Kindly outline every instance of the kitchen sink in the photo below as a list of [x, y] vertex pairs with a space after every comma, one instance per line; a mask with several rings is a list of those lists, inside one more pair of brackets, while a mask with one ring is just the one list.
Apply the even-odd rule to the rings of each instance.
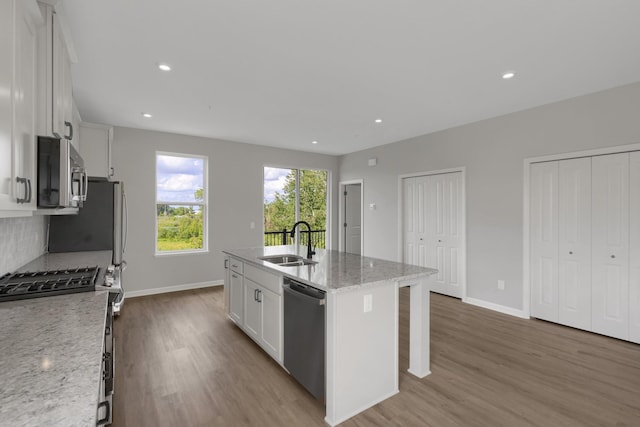
[[304, 265], [317, 264], [317, 262], [302, 257], [298, 255], [292, 254], [285, 254], [283, 255], [274, 255], [268, 256], [258, 257], [258, 259], [281, 266], [300, 266]]

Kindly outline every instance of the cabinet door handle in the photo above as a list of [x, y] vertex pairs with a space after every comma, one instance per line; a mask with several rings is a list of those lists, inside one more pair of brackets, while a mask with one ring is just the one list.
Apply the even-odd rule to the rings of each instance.
[[114, 169], [115, 168], [111, 167], [109, 169], [109, 176], [112, 177], [114, 176]]
[[239, 277], [237, 275], [233, 274], [232, 273], [232, 277], [238, 279]]
[[224, 268], [227, 269], [229, 268], [229, 263], [228, 261], [230, 260], [225, 259], [224, 262]]
[[24, 198], [22, 198], [16, 197], [16, 202], [19, 204], [27, 203], [30, 201], [29, 190], [30, 185], [27, 178], [23, 178], [17, 177], [15, 181], [19, 184], [24, 184]]
[[257, 297], [257, 302], [261, 303], [262, 302], [262, 298], [261, 297], [262, 291], [258, 289], [257, 288], [257, 293], [258, 299]]
[[573, 251], [569, 251], [569, 254], [572, 255], [573, 253]]
[[69, 134], [70, 135], [65, 135], [64, 138], [69, 140], [73, 140], [73, 125], [71, 122], [67, 121], [64, 122], [64, 123], [66, 127], [68, 127], [70, 131]]
[[612, 259], [615, 259], [615, 255], [613, 253], [611, 256]]
[[27, 179], [27, 184], [28, 192], [27, 203], [30, 203], [31, 201], [32, 195], [32, 191], [31, 180], [29, 179]]

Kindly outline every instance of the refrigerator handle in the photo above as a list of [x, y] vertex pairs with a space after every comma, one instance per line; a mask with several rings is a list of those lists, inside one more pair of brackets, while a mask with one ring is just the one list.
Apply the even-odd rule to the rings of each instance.
[[[86, 201], [88, 192], [88, 174], [87, 172], [84, 168], [82, 172], [83, 176], [83, 190], [82, 195], [81, 197], [82, 201]], [[71, 134], [73, 135], [73, 130]]]
[[126, 250], [128, 231], [128, 208], [126, 194], [123, 189], [122, 193], [123, 207], [123, 213], [124, 231], [123, 244], [122, 251], [123, 255], [126, 251]]

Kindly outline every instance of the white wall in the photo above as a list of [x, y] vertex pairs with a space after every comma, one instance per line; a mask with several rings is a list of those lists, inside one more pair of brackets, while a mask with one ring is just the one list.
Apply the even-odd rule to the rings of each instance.
[[43, 254], [46, 249], [46, 235], [48, 218], [43, 216], [32, 216], [34, 217], [14, 218], [4, 218], [0, 219], [0, 276], [8, 272], [12, 272], [27, 263]]
[[[129, 265], [124, 274], [124, 282], [128, 291], [142, 291], [186, 284], [219, 281], [224, 278], [223, 258], [220, 250], [233, 248], [263, 246], [263, 165], [272, 165], [324, 169], [329, 170], [333, 188], [337, 186], [338, 157], [310, 153], [159, 132], [116, 127], [114, 131], [113, 152], [113, 162], [115, 169], [115, 179], [124, 181], [128, 200], [129, 220], [129, 234], [125, 258]], [[209, 169], [209, 252], [204, 254], [165, 256], [155, 256], [155, 151], [173, 152], [207, 156]], [[337, 222], [337, 191], [333, 191], [333, 216]], [[256, 224], [255, 229], [249, 229], [252, 221]], [[337, 243], [337, 236], [332, 237]]]
[[[340, 160], [340, 181], [364, 178], [364, 254], [392, 260], [397, 260], [399, 238], [397, 226], [398, 175], [466, 166], [468, 296], [517, 310], [522, 308], [523, 158], [640, 142], [640, 83], [621, 87], [447, 130], [343, 156]], [[368, 167], [366, 160], [373, 157], [379, 159], [376, 167]], [[505, 291], [497, 290], [497, 279], [505, 280]], [[376, 202], [377, 210], [368, 210], [368, 204]]]

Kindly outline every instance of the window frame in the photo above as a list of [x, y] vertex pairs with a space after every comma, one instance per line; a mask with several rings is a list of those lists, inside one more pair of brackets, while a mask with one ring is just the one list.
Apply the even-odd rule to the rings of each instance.
[[[154, 162], [155, 166], [154, 177], [154, 217], [154, 256], [162, 257], [167, 256], [202, 254], [209, 252], [208, 237], [209, 197], [208, 184], [209, 184], [208, 175], [208, 156], [204, 155], [161, 151], [156, 151]], [[179, 202], [158, 200], [158, 156], [167, 156], [194, 159], [201, 159], [203, 162], [203, 202]], [[202, 227], [203, 247], [199, 249], [176, 250], [170, 251], [158, 251], [158, 205], [183, 206], [200, 206], [202, 210]]]

